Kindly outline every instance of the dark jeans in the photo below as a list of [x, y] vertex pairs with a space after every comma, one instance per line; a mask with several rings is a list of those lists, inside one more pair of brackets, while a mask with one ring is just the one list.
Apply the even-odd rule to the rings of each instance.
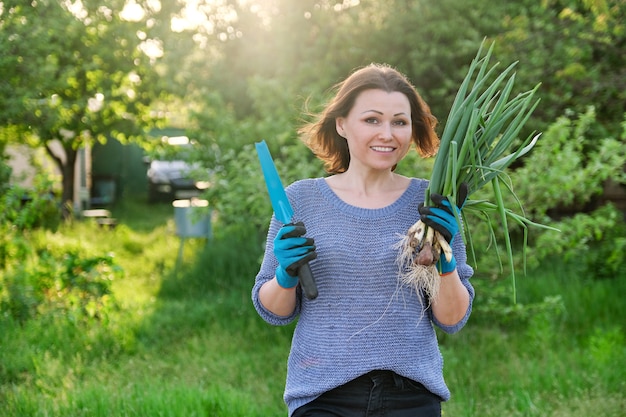
[[299, 408], [293, 413], [292, 417], [441, 417], [441, 399], [424, 388], [421, 384], [388, 371], [373, 371], [330, 391], [325, 393], [313, 401]]

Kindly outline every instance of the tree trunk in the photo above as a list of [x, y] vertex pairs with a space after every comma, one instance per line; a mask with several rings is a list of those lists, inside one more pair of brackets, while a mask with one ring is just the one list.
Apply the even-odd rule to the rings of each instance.
[[54, 152], [48, 144], [46, 144], [46, 150], [48, 154], [54, 161], [62, 175], [62, 193], [61, 197], [62, 213], [64, 219], [71, 217], [74, 209], [74, 188], [75, 166], [77, 155], [77, 151], [72, 148], [71, 144], [63, 146], [65, 159], [61, 157]]
[[62, 204], [63, 210], [62, 210], [64, 218], [69, 217], [74, 208], [74, 194], [75, 164], [77, 156], [77, 151], [70, 146], [64, 148], [66, 156], [66, 160], [64, 166], [62, 166]]

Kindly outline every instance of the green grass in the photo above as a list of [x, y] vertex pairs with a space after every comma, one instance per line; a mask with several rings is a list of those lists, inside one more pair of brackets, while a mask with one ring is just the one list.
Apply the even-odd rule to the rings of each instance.
[[[100, 318], [76, 317], [70, 314], [46, 316], [20, 324], [4, 316], [0, 318], [0, 415], [9, 417], [48, 416], [234, 416], [267, 417], [287, 415], [281, 399], [292, 327], [272, 327], [259, 320], [250, 302], [250, 291], [262, 250], [255, 236], [221, 236], [219, 229], [211, 242], [191, 238], [185, 244], [182, 262], [177, 263], [180, 240], [174, 235], [173, 212], [171, 205], [146, 206], [132, 201], [112, 209], [120, 225], [114, 230], [100, 229], [91, 222], [78, 222], [57, 232], [35, 233], [31, 238], [55, 251], [80, 244], [88, 254], [112, 253], [125, 274], [113, 282], [113, 301]], [[626, 277], [600, 281], [580, 276], [573, 270], [558, 265], [518, 278], [518, 307], [490, 303], [506, 280], [499, 284], [476, 278], [476, 309], [466, 328], [456, 335], [441, 335], [440, 340], [445, 362], [445, 375], [453, 396], [444, 406], [444, 416], [551, 416], [556, 417], [621, 416], [626, 414], [626, 339], [624, 335]]]

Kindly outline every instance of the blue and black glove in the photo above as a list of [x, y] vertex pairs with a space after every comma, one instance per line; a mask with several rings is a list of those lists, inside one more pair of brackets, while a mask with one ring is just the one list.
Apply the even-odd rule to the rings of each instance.
[[[455, 216], [454, 210], [459, 217], [460, 211], [465, 203], [468, 195], [468, 187], [466, 183], [462, 183], [457, 194], [457, 201], [454, 207], [447, 198], [435, 193], [431, 194], [431, 200], [435, 205], [432, 207], [424, 206], [423, 202], [418, 208], [422, 222], [441, 234], [447, 242], [451, 244], [454, 238], [459, 231], [459, 225]], [[439, 261], [440, 274], [446, 274], [452, 272], [456, 267], [456, 261], [454, 257], [448, 262], [445, 258], [445, 256], [441, 256]]]
[[304, 237], [306, 230], [302, 221], [297, 223], [284, 225], [278, 232], [274, 240], [274, 254], [278, 260], [279, 264], [276, 270], [276, 277], [279, 285], [284, 288], [294, 288], [298, 283], [298, 271], [300, 267], [311, 260], [316, 259], [317, 255], [313, 239]]

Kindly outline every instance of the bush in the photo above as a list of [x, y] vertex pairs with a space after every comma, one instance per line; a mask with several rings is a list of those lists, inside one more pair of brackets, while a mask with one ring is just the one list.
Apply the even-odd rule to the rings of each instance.
[[550, 219], [571, 215], [597, 206], [603, 191], [605, 182], [610, 179], [618, 183], [626, 184], [626, 174], [624, 170], [626, 163], [626, 124], [621, 138], [603, 136], [595, 133], [601, 129], [598, 125], [594, 108], [590, 107], [584, 114], [564, 116], [555, 121], [543, 134], [531, 154], [522, 159], [524, 166], [514, 171], [511, 176], [517, 195], [524, 204], [526, 211], [540, 222]]
[[[547, 259], [551, 257], [560, 257], [566, 262], [575, 262], [587, 276], [598, 279], [617, 278], [626, 276], [626, 223], [623, 219], [623, 214], [610, 204], [600, 208], [589, 214], [581, 213], [553, 224], [563, 232], [547, 232], [540, 235], [532, 251], [533, 255], [530, 259]], [[535, 260], [533, 266], [539, 263]]]
[[0, 221], [6, 224], [10, 224], [15, 228], [19, 230], [24, 230], [38, 228], [42, 228], [52, 230], [56, 230], [60, 224], [61, 220], [61, 212], [59, 203], [52, 190], [53, 182], [48, 178], [42, 175], [38, 175], [35, 180], [35, 184], [33, 189], [28, 190], [22, 187], [15, 185], [8, 186], [0, 196]]
[[74, 321], [85, 319], [101, 319], [106, 316], [108, 309], [115, 304], [111, 294], [111, 282], [123, 272], [110, 255], [98, 256], [86, 256], [75, 250], [71, 250], [61, 255], [56, 255], [46, 249], [30, 248], [21, 237], [14, 237], [7, 246], [13, 248], [13, 253], [19, 252], [20, 256], [11, 264], [5, 265], [3, 274], [0, 280], [0, 312], [22, 323], [39, 315], [63, 315]]

